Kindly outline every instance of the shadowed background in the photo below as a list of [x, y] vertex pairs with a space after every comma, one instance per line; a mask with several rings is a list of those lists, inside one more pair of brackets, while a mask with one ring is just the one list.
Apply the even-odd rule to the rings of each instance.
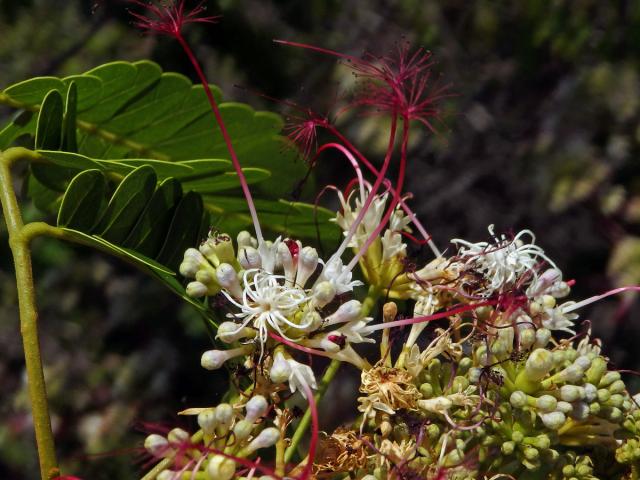
[[[305, 42], [353, 54], [386, 54], [404, 39], [434, 52], [434, 80], [456, 94], [443, 102], [442, 122], [434, 122], [438, 135], [417, 127], [412, 140], [407, 189], [415, 194], [412, 204], [441, 249], [455, 236], [477, 241], [488, 239], [487, 225], [495, 223], [498, 233], [532, 228], [538, 242], [576, 284], [573, 299], [593, 295], [616, 286], [640, 283], [640, 166], [638, 162], [640, 102], [640, 1], [556, 0], [488, 1], [441, 0], [299, 1], [225, 0], [210, 3], [210, 13], [224, 15], [218, 25], [189, 27], [188, 35], [212, 82], [218, 84], [229, 98], [250, 103], [256, 108], [280, 110], [280, 106], [255, 95], [255, 91], [295, 101], [324, 113], [340, 102], [339, 93], [353, 88], [353, 77], [332, 58], [272, 44], [273, 37]], [[191, 425], [174, 414], [185, 407], [215, 403], [226, 387], [225, 378], [200, 369], [199, 356], [210, 344], [197, 315], [160, 286], [123, 264], [91, 251], [43, 239], [35, 245], [35, 265], [41, 320], [41, 338], [60, 457], [69, 471], [88, 479], [135, 479], [140, 466], [135, 461], [143, 435], [135, 430], [143, 422]], [[124, 3], [69, 0], [1, 0], [0, 9], [0, 87], [37, 75], [68, 75], [82, 72], [107, 61], [151, 58], [164, 68], [195, 78], [178, 45], [167, 39], [140, 35], [130, 24]], [[0, 254], [0, 440], [0, 478], [36, 479], [37, 467], [25, 389], [14, 280], [5, 231], [1, 229]], [[634, 298], [621, 296], [584, 311], [616, 367], [639, 369], [640, 359], [633, 350], [640, 336], [640, 315]], [[340, 128], [373, 158], [380, 159], [386, 143], [384, 123], [375, 118], [352, 115], [338, 119]], [[327, 155], [316, 168], [316, 183], [344, 186], [350, 174], [342, 161]], [[332, 396], [352, 403], [354, 383], [344, 381]], [[322, 416], [326, 426], [345, 419], [329, 407]], [[24, 211], [27, 218], [36, 215], [31, 206]], [[427, 256], [415, 245], [416, 257]], [[291, 179], [292, 196], [298, 179]]]

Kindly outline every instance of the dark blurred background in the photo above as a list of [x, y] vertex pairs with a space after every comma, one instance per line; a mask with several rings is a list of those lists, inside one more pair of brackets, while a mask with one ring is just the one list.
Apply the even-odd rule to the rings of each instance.
[[[640, 283], [640, 75], [640, 1], [607, 0], [471, 0], [309, 0], [303, 1], [223, 0], [210, 3], [210, 13], [224, 15], [218, 25], [189, 28], [188, 35], [212, 82], [221, 86], [228, 99], [251, 103], [255, 108], [279, 109], [251, 91], [291, 99], [325, 113], [335, 105], [338, 91], [348, 91], [354, 81], [346, 69], [333, 60], [308, 51], [274, 46], [273, 37], [301, 41], [360, 56], [365, 51], [384, 55], [403, 39], [433, 51], [437, 81], [457, 95], [447, 99], [437, 136], [422, 130], [413, 136], [407, 190], [414, 192], [413, 206], [442, 249], [454, 236], [476, 241], [487, 239], [489, 223], [504, 233], [530, 227], [538, 236], [537, 241], [576, 284], [573, 298], [591, 296], [616, 286]], [[198, 316], [161, 287], [122, 263], [93, 252], [42, 239], [35, 246], [35, 264], [41, 320], [41, 337], [59, 452], [67, 471], [89, 479], [136, 479], [142, 422], [190, 425], [174, 415], [184, 407], [211, 404], [220, 397], [224, 382], [199, 368], [200, 353], [210, 345]], [[68, 75], [82, 72], [107, 61], [150, 58], [166, 69], [194, 75], [178, 46], [168, 39], [142, 36], [132, 27], [123, 2], [64, 0], [0, 0], [0, 87], [37, 75]], [[0, 250], [0, 479], [37, 479], [37, 468], [25, 387], [14, 281], [5, 231], [1, 229]], [[605, 300], [583, 311], [616, 366], [639, 370], [640, 311], [632, 295]], [[374, 158], [380, 158], [385, 142], [385, 123], [372, 117], [344, 116], [339, 127]], [[343, 164], [328, 157], [316, 170], [318, 183], [344, 184]], [[39, 214], [27, 207], [25, 217], [34, 218]], [[637, 391], [638, 384], [631, 375], [628, 379]]]

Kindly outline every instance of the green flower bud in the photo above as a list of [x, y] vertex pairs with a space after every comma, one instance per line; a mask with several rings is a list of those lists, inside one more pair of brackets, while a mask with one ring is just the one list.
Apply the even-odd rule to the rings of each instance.
[[597, 357], [591, 361], [591, 365], [585, 373], [586, 378], [588, 382], [597, 385], [600, 381], [602, 377], [606, 372], [607, 368], [607, 362], [601, 357]]
[[620, 373], [616, 371], [608, 371], [602, 378], [599, 383], [599, 387], [606, 387], [618, 380], [620, 380]]
[[538, 348], [531, 353], [525, 364], [525, 370], [528, 380], [535, 382], [540, 380], [546, 376], [553, 367], [553, 357], [551, 352], [542, 348]]
[[431, 384], [427, 383], [423, 383], [420, 387], [420, 392], [425, 398], [429, 398], [433, 396], [433, 387]]
[[221, 435], [225, 435], [229, 430], [233, 422], [234, 416], [233, 408], [228, 403], [221, 403], [216, 408], [216, 418], [218, 425], [216, 431]]
[[602, 403], [606, 403], [610, 398], [611, 396], [611, 392], [610, 394], [609, 390], [602, 388], [604, 389], [599, 389], [597, 392], [597, 397], [598, 401]]
[[504, 442], [501, 446], [501, 450], [504, 455], [510, 455], [514, 452], [515, 448], [515, 443], [512, 441], [506, 441], [508, 442]]
[[613, 394], [618, 394], [622, 393], [626, 391], [626, 386], [623, 380], [616, 380], [608, 387], [609, 391]]
[[622, 395], [618, 394], [614, 394], [613, 396], [612, 394], [608, 402], [608, 405], [619, 408], [622, 407], [623, 401], [624, 401], [624, 397]]
[[539, 450], [533, 447], [526, 447], [523, 452], [524, 457], [528, 460], [532, 461], [538, 459], [539, 455]]
[[467, 357], [464, 357], [459, 361], [458, 366], [458, 372], [459, 374], [463, 374], [467, 372], [471, 367], [473, 363], [471, 358]]
[[210, 480], [231, 480], [235, 474], [236, 468], [235, 462], [229, 458], [217, 455], [210, 460], [206, 471]]
[[168, 441], [172, 444], [182, 444], [190, 441], [190, 437], [189, 433], [184, 430], [180, 428], [173, 428], [167, 436]]
[[596, 415], [600, 413], [601, 409], [601, 407], [600, 403], [594, 402], [589, 405], [589, 410], [592, 415]]
[[532, 328], [525, 328], [519, 332], [519, 339], [520, 347], [524, 349], [529, 349], [534, 343], [536, 339], [535, 330]]
[[205, 434], [209, 435], [213, 435], [215, 432], [215, 428], [217, 425], [217, 421], [216, 417], [215, 408], [211, 408], [203, 411], [198, 414], [197, 420], [198, 424]]
[[483, 369], [474, 367], [469, 370], [468, 376], [470, 383], [475, 384], [477, 384], [482, 374], [482, 370]]
[[245, 440], [250, 436], [252, 432], [255, 424], [251, 421], [245, 419], [241, 420], [234, 425], [233, 430], [235, 436], [237, 440], [241, 442]]
[[550, 395], [542, 395], [536, 399], [536, 408], [544, 412], [549, 412], [555, 410], [557, 405], [557, 399]]
[[523, 408], [526, 404], [527, 406], [527, 396], [524, 392], [520, 391], [515, 391], [511, 394], [510, 399], [510, 401], [511, 405], [515, 408]]
[[463, 391], [469, 386], [469, 382], [467, 378], [462, 376], [456, 376], [453, 381], [452, 386], [452, 391], [455, 392], [461, 392]]
[[522, 432], [518, 431], [513, 431], [511, 435], [511, 440], [514, 442], [518, 444], [523, 442], [524, 438], [524, 434]]
[[620, 420], [621, 420], [623, 415], [621, 410], [620, 409], [616, 407], [612, 407], [609, 412], [608, 418], [612, 421], [616, 422]]
[[566, 465], [562, 468], [562, 472], [563, 476], [568, 477], [573, 477], [575, 473], [575, 467], [572, 465]]

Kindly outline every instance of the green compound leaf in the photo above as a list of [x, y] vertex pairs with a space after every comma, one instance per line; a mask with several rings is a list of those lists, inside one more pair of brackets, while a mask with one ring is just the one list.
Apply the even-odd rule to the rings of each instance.
[[77, 138], [76, 133], [77, 111], [77, 100], [78, 102], [77, 85], [73, 80], [69, 85], [65, 105], [64, 119], [62, 135], [62, 149], [68, 151], [74, 152], [77, 151]]
[[58, 215], [57, 224], [62, 227], [84, 231], [90, 231], [102, 213], [106, 205], [105, 196], [107, 188], [107, 182], [102, 172], [98, 170], [86, 170], [72, 179], [66, 192], [63, 197]]
[[60, 93], [56, 90], [51, 90], [44, 99], [39, 112], [36, 129], [35, 142], [36, 149], [48, 149], [55, 150], [60, 148], [62, 137], [62, 127], [64, 111], [63, 99]]
[[148, 166], [141, 166], [126, 176], [117, 188], [95, 230], [103, 239], [119, 244], [123, 242], [126, 238], [149, 202], [155, 190], [157, 178], [153, 169]]
[[[76, 115], [77, 153], [95, 160], [145, 158], [172, 162], [204, 158], [228, 159], [229, 155], [220, 131], [215, 122], [202, 87], [191, 83], [187, 78], [179, 74], [162, 72], [157, 64], [147, 61], [133, 62], [114, 62], [103, 65], [83, 74], [65, 78], [45, 77], [35, 78], [9, 87], [0, 93], [0, 104], [38, 113], [46, 96], [54, 90], [67, 98], [64, 133], [64, 149], [76, 151], [69, 126], [75, 109]], [[271, 172], [271, 176], [261, 183], [259, 189], [266, 197], [275, 198], [288, 195], [294, 181], [304, 176], [305, 168], [280, 134], [283, 124], [280, 116], [267, 112], [257, 112], [247, 105], [231, 102], [222, 102], [218, 87], [211, 86], [233, 143], [243, 167], [262, 168]], [[0, 148], [7, 148], [18, 136], [28, 133], [35, 136], [35, 125], [22, 119], [22, 126], [15, 120], [0, 132]]]

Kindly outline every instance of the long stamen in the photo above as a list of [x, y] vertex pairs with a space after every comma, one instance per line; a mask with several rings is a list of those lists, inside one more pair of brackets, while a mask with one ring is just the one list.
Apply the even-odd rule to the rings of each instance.
[[562, 309], [563, 313], [569, 313], [590, 304], [610, 296], [614, 295], [628, 291], [640, 291], [640, 286], [627, 286], [614, 289], [608, 291], [603, 294], [590, 297], [567, 307]]
[[357, 177], [360, 189], [361, 201], [364, 204], [366, 200], [365, 195], [365, 187], [363, 175], [361, 170], [357, 161], [349, 150], [344, 146], [340, 144], [336, 143], [330, 143], [324, 145], [318, 149], [311, 163], [314, 164], [318, 156], [324, 151], [330, 148], [334, 148], [338, 150], [343, 153], [350, 163], [354, 169]]
[[[420, 233], [436, 257], [440, 257], [442, 255], [440, 251], [433, 241], [431, 236], [419, 220], [414, 212], [410, 208], [401, 197], [399, 201], [402, 208]], [[327, 125], [327, 129], [335, 136], [375, 175], [379, 175], [378, 171], [364, 155], [341, 133], [332, 125]], [[391, 188], [391, 191], [395, 197], [396, 192]]]
[[231, 140], [214, 97], [209, 86], [209, 84], [199, 63], [188, 44], [182, 35], [177, 35], [176, 38], [185, 52], [193, 66], [204, 88], [207, 97], [223, 137], [237, 175], [250, 212], [257, 240], [260, 245], [264, 242], [263, 237], [254, 202], [247, 182]]
[[387, 170], [389, 166], [394, 146], [397, 127], [397, 116], [393, 115], [388, 147], [382, 167], [363, 206], [351, 226], [344, 240], [337, 250], [328, 261], [327, 263], [330, 263], [337, 258], [340, 258], [348, 246], [350, 242], [372, 203], [379, 188], [383, 182]]

